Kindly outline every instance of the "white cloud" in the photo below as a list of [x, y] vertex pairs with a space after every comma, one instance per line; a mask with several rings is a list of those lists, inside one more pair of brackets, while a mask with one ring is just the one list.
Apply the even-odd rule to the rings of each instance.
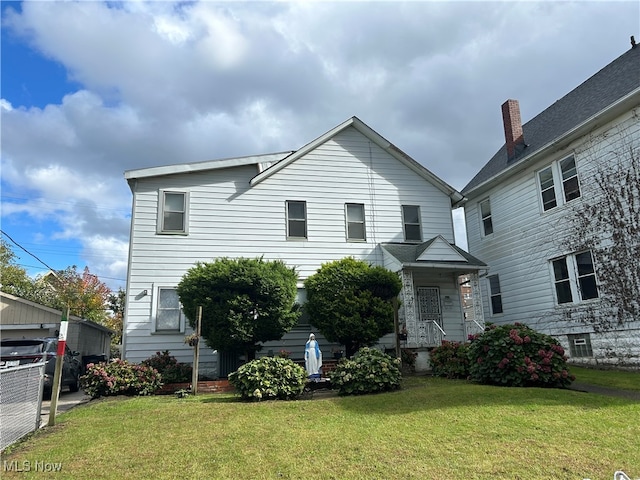
[[[122, 175], [125, 169], [296, 149], [354, 114], [457, 189], [462, 187], [503, 142], [499, 105], [508, 98], [519, 98], [525, 122], [626, 50], [629, 35], [637, 33], [638, 4], [633, 2], [406, 2], [120, 2], [22, 2], [21, 13], [5, 7], [2, 27], [14, 41], [22, 41], [61, 66], [82, 87], [42, 108], [27, 107], [7, 96], [0, 101], [2, 116], [2, 166], [3, 194], [12, 196], [2, 206], [2, 215], [53, 216], [58, 227], [55, 234], [82, 242], [87, 256], [109, 251], [111, 258], [100, 260], [103, 267], [114, 272], [124, 266], [130, 193]], [[456, 229], [458, 242], [465, 237]], [[460, 212], [453, 215], [459, 225]]]

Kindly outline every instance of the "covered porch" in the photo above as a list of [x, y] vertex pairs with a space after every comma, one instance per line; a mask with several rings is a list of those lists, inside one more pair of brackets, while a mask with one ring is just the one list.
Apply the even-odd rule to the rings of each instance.
[[441, 236], [437, 236], [421, 244], [385, 243], [380, 245], [383, 252], [385, 268], [398, 273], [402, 281], [397, 322], [397, 349], [406, 348], [421, 352], [440, 345], [443, 340], [456, 341], [466, 341], [469, 336], [484, 330], [484, 321], [478, 274], [488, 268], [485, 263], [447, 241]]

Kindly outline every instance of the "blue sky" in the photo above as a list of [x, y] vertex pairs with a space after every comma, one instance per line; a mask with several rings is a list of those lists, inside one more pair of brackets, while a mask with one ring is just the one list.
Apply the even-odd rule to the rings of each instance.
[[[2, 2], [1, 74], [1, 229], [51, 267], [87, 266], [113, 289], [125, 285], [131, 195], [122, 174], [127, 169], [297, 149], [354, 114], [455, 188], [461, 189], [504, 142], [500, 105], [508, 98], [518, 99], [525, 122], [629, 49], [630, 34], [640, 39], [640, 2], [276, 2], [91, 2]], [[15, 246], [20, 262], [33, 276], [47, 271], [38, 261]], [[466, 246], [462, 229], [457, 243]]]

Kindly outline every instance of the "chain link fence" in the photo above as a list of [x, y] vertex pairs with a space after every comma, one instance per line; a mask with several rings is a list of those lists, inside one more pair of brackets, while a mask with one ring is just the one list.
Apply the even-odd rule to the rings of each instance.
[[4, 449], [27, 434], [39, 428], [42, 401], [44, 370], [45, 362], [2, 369], [0, 373], [0, 451]]

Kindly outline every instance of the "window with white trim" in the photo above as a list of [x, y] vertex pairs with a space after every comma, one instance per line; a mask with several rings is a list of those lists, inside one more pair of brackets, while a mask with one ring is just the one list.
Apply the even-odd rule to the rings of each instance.
[[294, 239], [307, 239], [307, 222], [306, 201], [286, 201], [287, 231], [287, 238]]
[[492, 275], [487, 277], [489, 284], [490, 301], [491, 307], [491, 311], [492, 315], [501, 314], [503, 313], [502, 297], [500, 283], [498, 275]]
[[354, 241], [366, 241], [365, 218], [365, 210], [363, 204], [347, 203], [345, 205], [346, 229], [346, 234], [347, 240]]
[[402, 213], [404, 233], [404, 240], [410, 242], [422, 242], [421, 222], [420, 207], [415, 205], [402, 205]]
[[152, 315], [154, 322], [154, 332], [159, 333], [180, 333], [184, 332], [185, 324], [184, 317], [176, 288], [172, 287], [158, 287], [156, 290], [156, 298], [154, 303], [153, 301]]
[[591, 251], [587, 250], [576, 254], [569, 255], [551, 260], [556, 297], [556, 303], [561, 304], [574, 303], [598, 298], [599, 296], [597, 285], [597, 280]]
[[159, 195], [158, 223], [157, 232], [163, 234], [184, 234], [188, 233], [188, 192], [160, 190]]
[[479, 206], [481, 218], [482, 232], [484, 236], [492, 234], [493, 232], [492, 216], [490, 200], [486, 199], [479, 203]]
[[538, 172], [537, 177], [543, 211], [547, 211], [561, 204], [567, 203], [581, 196], [580, 188], [575, 159], [573, 155], [553, 163]]

